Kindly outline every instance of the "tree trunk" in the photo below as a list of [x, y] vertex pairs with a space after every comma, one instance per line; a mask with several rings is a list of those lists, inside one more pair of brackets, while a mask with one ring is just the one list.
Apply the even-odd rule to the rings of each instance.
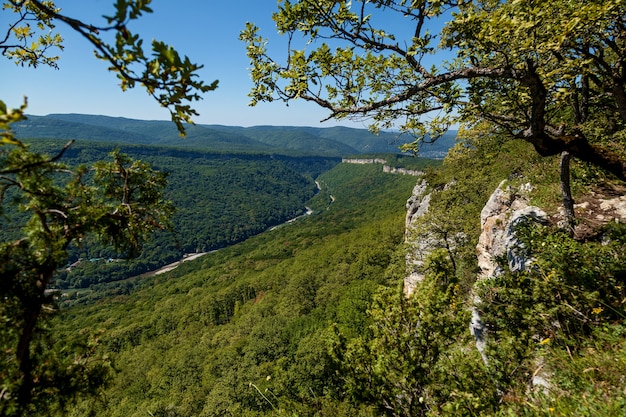
[[560, 183], [564, 213], [565, 227], [569, 235], [573, 237], [574, 231], [574, 223], [575, 219], [574, 206], [574, 201], [571, 194], [570, 179], [570, 162], [572, 157], [568, 151], [564, 151], [561, 153], [560, 164]]
[[26, 293], [24, 297], [20, 300], [23, 306], [23, 318], [24, 322], [21, 331], [16, 353], [16, 357], [19, 367], [20, 377], [21, 381], [17, 394], [17, 405], [22, 410], [26, 410], [33, 399], [35, 384], [35, 379], [33, 372], [32, 343], [41, 317], [42, 309], [46, 301], [45, 291], [55, 271], [55, 266], [43, 266], [38, 280], [34, 284], [32, 289]]
[[24, 317], [24, 324], [19, 341], [16, 355], [19, 366], [21, 381], [18, 392], [17, 399], [18, 406], [23, 410], [26, 410], [32, 399], [34, 383], [33, 378], [33, 365], [31, 355], [31, 344], [35, 331], [36, 326], [41, 312], [41, 304], [34, 303], [29, 306], [25, 306]]

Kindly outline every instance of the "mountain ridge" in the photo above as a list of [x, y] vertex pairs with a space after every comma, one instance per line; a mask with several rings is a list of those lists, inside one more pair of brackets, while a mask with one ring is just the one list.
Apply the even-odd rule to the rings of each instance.
[[[29, 115], [27, 120], [13, 125], [17, 137], [56, 139], [77, 139], [98, 142], [166, 146], [221, 151], [240, 151], [265, 153], [278, 152], [326, 156], [343, 156], [368, 153], [402, 153], [398, 146], [411, 142], [413, 138], [393, 132], [383, 131], [377, 136], [367, 130], [340, 126], [327, 127], [273, 126], [252, 126], [248, 127], [200, 124], [187, 126], [187, 136], [182, 140], [175, 126], [171, 122], [158, 120], [142, 120], [119, 117], [70, 113], [39, 116]], [[449, 131], [433, 145], [424, 145], [419, 155], [428, 158], [442, 158], [454, 143], [457, 131]]]

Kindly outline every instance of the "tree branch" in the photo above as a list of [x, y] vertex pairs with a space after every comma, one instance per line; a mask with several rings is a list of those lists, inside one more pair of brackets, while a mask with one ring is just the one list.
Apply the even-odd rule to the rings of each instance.
[[48, 164], [56, 161], [62, 157], [65, 152], [76, 140], [71, 140], [66, 143], [59, 153], [55, 156], [47, 160], [40, 161], [28, 164], [22, 165], [16, 168], [8, 169], [0, 171], [0, 175], [13, 174], [27, 170], [36, 167]]
[[[391, 106], [409, 100], [419, 94], [425, 92], [434, 87], [460, 80], [470, 80], [476, 78], [505, 78], [518, 79], [525, 73], [509, 68], [493, 68], [467, 67], [465, 68], [429, 77], [422, 82], [408, 88], [403, 92], [383, 100], [357, 107], [336, 107], [331, 101], [315, 96], [302, 96], [303, 99], [314, 102], [323, 107], [331, 110], [332, 114], [331, 118], [345, 116], [351, 114], [363, 114], [375, 111], [381, 108]], [[423, 112], [427, 113], [435, 109], [429, 108]]]

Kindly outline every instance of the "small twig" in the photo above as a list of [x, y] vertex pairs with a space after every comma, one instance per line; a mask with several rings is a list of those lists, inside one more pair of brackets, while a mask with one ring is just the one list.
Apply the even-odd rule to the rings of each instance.
[[276, 408], [272, 402], [262, 393], [256, 385], [251, 382], [250, 381], [249, 386], [255, 388], [258, 393], [269, 403], [273, 410], [276, 410]]
[[573, 311], [579, 315], [584, 318], [584, 321], [590, 321], [590, 319], [585, 315], [581, 312], [577, 310], [573, 307], [567, 303], [565, 301], [564, 305], [569, 308]]

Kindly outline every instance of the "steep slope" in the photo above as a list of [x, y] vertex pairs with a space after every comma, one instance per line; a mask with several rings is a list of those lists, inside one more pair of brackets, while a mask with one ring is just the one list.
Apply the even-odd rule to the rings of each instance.
[[[539, 157], [520, 143], [502, 141], [497, 135], [470, 137], [461, 149], [454, 150], [442, 168], [417, 186], [407, 204], [408, 274], [403, 285], [410, 297], [399, 301], [401, 314], [386, 305], [374, 310], [384, 331], [365, 338], [367, 342], [350, 344], [347, 353], [354, 354], [355, 348], [378, 347], [375, 353], [350, 357], [345, 369], [356, 374], [348, 378], [348, 386], [379, 378], [374, 390], [364, 396], [368, 403], [391, 410], [392, 415], [428, 414], [427, 410], [437, 410], [434, 415], [623, 415], [626, 409], [623, 399], [625, 326], [626, 242], [624, 185], [579, 162], [572, 167], [577, 224], [572, 237], [559, 227], [563, 219], [558, 180], [558, 159]], [[420, 350], [424, 353], [416, 359], [420, 367], [403, 362], [384, 376], [376, 372], [366, 373], [361, 370], [390, 358]], [[420, 335], [386, 325], [390, 322], [407, 330], [419, 323]], [[393, 397], [395, 387], [407, 388], [403, 397]], [[406, 345], [394, 344], [392, 340], [407, 340]]]
[[[574, 197], [584, 233], [573, 237], [559, 229], [558, 160], [538, 157], [526, 143], [477, 134], [455, 149], [440, 168], [426, 171], [423, 181], [414, 177], [383, 173], [376, 164], [341, 164], [316, 179], [322, 190], [308, 204], [316, 213], [183, 265], [168, 273], [138, 283], [139, 289], [90, 305], [65, 311], [57, 323], [62, 329], [56, 336], [73, 343], [80, 327], [87, 333], [99, 327], [100, 360], [113, 360], [118, 371], [106, 393], [106, 401], [95, 405], [95, 415], [120, 416], [161, 415], [235, 416], [326, 415], [338, 416], [575, 415], [624, 415], [623, 376], [626, 372], [626, 273], [626, 227], [611, 219], [623, 204], [622, 195], [607, 195], [623, 192], [623, 186], [580, 163], [573, 166]], [[511, 205], [516, 211], [518, 197], [548, 213], [549, 224], [513, 228], [504, 213]], [[409, 265], [408, 272], [420, 273], [410, 298], [403, 294], [401, 282], [407, 273], [406, 248], [420, 250], [419, 262]], [[491, 251], [487, 269], [499, 271], [480, 280], [476, 248], [505, 247], [506, 251]], [[473, 308], [484, 325], [484, 350], [480, 353], [468, 328]], [[524, 271], [512, 270], [507, 261], [515, 261], [518, 250], [525, 251]], [[95, 404], [88, 400], [74, 410], [79, 416]], [[410, 198], [408, 218], [403, 207], [413, 188], [417, 195]], [[512, 188], [497, 188], [504, 177]], [[404, 235], [420, 241], [403, 243]], [[406, 219], [413, 229], [404, 234]]]
[[[306, 212], [305, 203], [318, 191], [313, 178], [339, 163], [341, 159], [315, 156], [300, 157], [268, 154], [222, 153], [153, 146], [119, 145], [119, 150], [133, 158], [148, 162], [157, 169], [168, 174], [167, 198], [175, 202], [176, 210], [172, 218], [172, 231], [159, 231], [145, 246], [138, 257], [126, 262], [111, 262], [124, 256], [87, 238], [77, 247], [72, 249], [66, 268], [57, 274], [55, 286], [64, 290], [79, 289], [85, 298], [89, 294], [82, 290], [101, 283], [116, 281], [141, 274], [178, 260], [185, 254], [210, 251], [236, 243]], [[96, 161], [107, 160], [112, 144], [78, 141], [64, 153], [62, 160], [65, 164], [90, 166]], [[6, 205], [0, 221], [0, 236], [5, 240], [22, 238], [21, 224], [27, 220], [14, 205]], [[40, 139], [28, 141], [31, 146], [45, 153], [56, 155], [66, 141]]]
[[[311, 410], [338, 381], [332, 359], [327, 352], [328, 324], [334, 322], [347, 333], [358, 334], [365, 331], [367, 323], [364, 313], [371, 295], [378, 285], [399, 281], [403, 259], [397, 253], [403, 234], [403, 205], [415, 181], [413, 177], [381, 173], [380, 167], [342, 164], [318, 178], [323, 190], [311, 204], [320, 210], [306, 218], [182, 265], [174, 271], [148, 280], [140, 291], [106, 300], [95, 305], [67, 310], [57, 323], [66, 330], [58, 335], [72, 339], [78, 333], [75, 329], [102, 329], [99, 338], [103, 350], [113, 362], [118, 372], [106, 394], [106, 402], [95, 403], [97, 414], [111, 416], [173, 415], [269, 415], [274, 410]], [[83, 409], [94, 402], [84, 402], [77, 410]], [[337, 402], [327, 397], [328, 407]], [[333, 202], [327, 199], [329, 192], [334, 198]]]

